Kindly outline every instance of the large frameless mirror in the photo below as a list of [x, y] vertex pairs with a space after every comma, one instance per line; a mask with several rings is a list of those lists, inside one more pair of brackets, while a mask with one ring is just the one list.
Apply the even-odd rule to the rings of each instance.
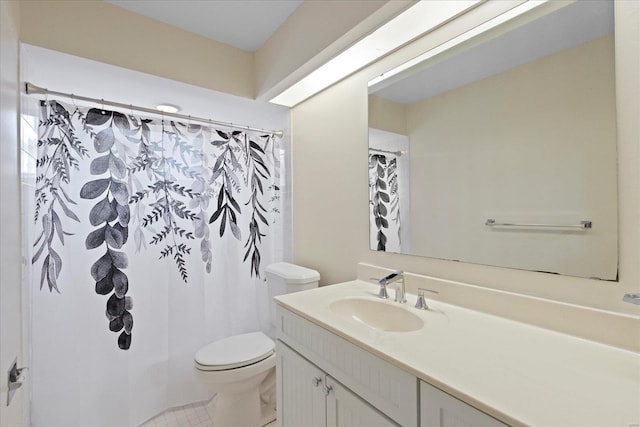
[[425, 53], [414, 65], [393, 70], [369, 83], [369, 145], [370, 245], [374, 250], [606, 280], [617, 280], [617, 171], [613, 1], [548, 2], [464, 41], [449, 41], [453, 47]]

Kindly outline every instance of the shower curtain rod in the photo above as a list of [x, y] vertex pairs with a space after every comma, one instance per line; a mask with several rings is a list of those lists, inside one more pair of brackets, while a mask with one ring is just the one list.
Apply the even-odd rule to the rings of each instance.
[[399, 157], [403, 155], [405, 153], [402, 151], [393, 151], [381, 149], [373, 148], [369, 148], [369, 151], [373, 151], [386, 153], [393, 154]]
[[283, 131], [279, 130], [271, 130], [235, 124], [234, 123], [224, 122], [175, 113], [162, 112], [154, 109], [125, 104], [94, 98], [85, 97], [72, 94], [54, 91], [39, 87], [28, 82], [25, 84], [26, 94], [40, 94], [60, 96], [82, 101], [92, 102], [123, 109], [135, 110], [158, 115], [173, 117], [189, 121], [194, 121], [206, 123], [212, 125], [216, 125], [238, 129], [268, 133], [279, 137], [283, 137]]

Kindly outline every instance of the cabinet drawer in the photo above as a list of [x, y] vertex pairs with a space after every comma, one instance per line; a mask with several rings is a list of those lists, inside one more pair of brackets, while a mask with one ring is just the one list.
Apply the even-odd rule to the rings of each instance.
[[507, 427], [507, 425], [469, 405], [430, 385], [420, 380], [420, 427]]
[[418, 425], [418, 382], [414, 376], [388, 363], [342, 338], [279, 306], [277, 310], [277, 330], [278, 338], [333, 377], [337, 379], [348, 388], [399, 424], [406, 427]]

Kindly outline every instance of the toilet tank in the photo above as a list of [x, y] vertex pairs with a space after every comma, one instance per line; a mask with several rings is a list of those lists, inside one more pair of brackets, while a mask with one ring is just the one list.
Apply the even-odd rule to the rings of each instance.
[[265, 270], [269, 302], [269, 308], [272, 326], [275, 326], [275, 303], [272, 299], [276, 296], [314, 288], [318, 286], [320, 278], [320, 274], [314, 270], [300, 266], [284, 262], [278, 262], [267, 266]]
[[267, 266], [265, 270], [269, 296], [271, 298], [280, 295], [318, 287], [320, 276], [318, 272], [314, 270], [300, 266], [284, 262], [279, 262]]

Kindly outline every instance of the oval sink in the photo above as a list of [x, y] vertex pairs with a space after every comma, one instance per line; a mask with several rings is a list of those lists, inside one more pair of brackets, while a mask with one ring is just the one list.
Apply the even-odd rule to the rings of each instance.
[[401, 307], [380, 301], [360, 298], [349, 298], [336, 301], [330, 304], [330, 308], [332, 312], [343, 317], [366, 325], [372, 328], [384, 331], [397, 332], [408, 332], [421, 329], [424, 325], [423, 319]]

